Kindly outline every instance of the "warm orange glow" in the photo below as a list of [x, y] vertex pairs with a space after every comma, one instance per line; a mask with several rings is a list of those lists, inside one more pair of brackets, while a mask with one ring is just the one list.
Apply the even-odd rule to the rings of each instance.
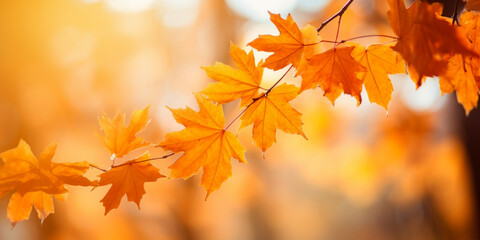
[[[87, 161], [97, 167], [88, 169], [84, 176], [91, 180], [100, 180], [102, 186], [92, 187], [69, 186], [67, 199], [61, 182], [47, 194], [44, 189], [36, 189], [23, 196], [12, 188], [14, 181], [0, 183], [0, 239], [393, 239], [471, 239], [475, 237], [476, 205], [472, 181], [470, 159], [460, 129], [465, 112], [458, 115], [455, 99], [439, 93], [438, 79], [428, 79], [419, 90], [427, 93], [418, 98], [408, 94], [416, 92], [414, 83], [403, 73], [405, 69], [390, 48], [371, 46], [356, 58], [351, 56], [353, 46], [340, 45], [324, 59], [313, 58], [313, 63], [345, 56], [346, 70], [337, 73], [353, 81], [369, 78], [372, 71], [382, 72], [383, 79], [370, 79], [370, 86], [381, 85], [390, 92], [384, 96], [357, 83], [354, 89], [345, 89], [351, 81], [335, 80], [331, 92], [324, 93], [317, 85], [330, 85], [312, 77], [307, 87], [292, 71], [285, 73], [294, 58], [298, 67], [313, 76], [320, 73], [307, 70], [306, 58], [330, 49], [337, 34], [336, 19], [316, 36], [316, 28], [341, 8], [347, 1], [288, 1], [275, 7], [290, 11], [292, 19], [272, 13], [272, 21], [286, 23], [307, 44], [329, 39], [320, 45], [305, 46], [296, 42], [280, 56], [281, 64], [269, 63], [268, 54], [261, 53], [249, 46], [258, 47], [260, 39], [259, 34], [279, 35], [276, 25], [268, 21], [268, 11], [261, 20], [256, 11], [244, 14], [253, 5], [249, 0], [244, 10], [230, 9], [243, 1], [201, 0], [51, 0], [33, 1], [1, 0], [0, 5], [0, 153], [16, 148], [21, 138], [26, 140], [19, 145], [25, 154], [39, 156], [43, 148], [54, 142], [58, 143], [52, 162], [61, 163], [84, 182], [72, 185], [96, 185], [81, 176], [88, 167]], [[394, 35], [387, 18], [388, 3], [384, 0], [354, 2], [342, 18], [339, 40], [370, 34]], [[147, 150], [152, 158], [173, 155], [137, 166], [124, 165], [116, 169], [114, 176], [101, 172], [112, 165], [147, 159]], [[372, 37], [354, 41], [364, 45], [389, 43], [390, 38]], [[370, 69], [362, 59], [366, 57], [389, 65], [383, 69]], [[202, 145], [197, 141], [198, 133], [215, 135], [211, 145]], [[225, 124], [200, 129], [207, 115]], [[289, 83], [281, 82], [268, 96], [263, 93], [284, 75]], [[233, 122], [251, 98], [258, 98], [242, 116]], [[7, 213], [8, 207], [16, 225], [13, 231]], [[221, 161], [221, 171], [214, 173], [212, 165]], [[10, 165], [10, 171], [26, 169], [19, 165]], [[267, 112], [273, 125], [262, 123]], [[225, 105], [216, 105], [206, 100], [205, 96], [215, 100]], [[282, 42], [294, 41], [283, 32]], [[269, 41], [260, 43], [265, 49], [271, 47]], [[387, 76], [391, 77], [393, 83], [384, 86]], [[428, 95], [435, 87], [437, 96]], [[319, 7], [305, 9], [310, 3]], [[190, 155], [201, 156], [193, 162]], [[0, 166], [8, 166], [5, 157]]]

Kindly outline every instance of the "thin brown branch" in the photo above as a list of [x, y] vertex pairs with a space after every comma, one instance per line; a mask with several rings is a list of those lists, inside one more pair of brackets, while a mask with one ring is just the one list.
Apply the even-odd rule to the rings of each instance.
[[304, 48], [306, 46], [313, 46], [323, 42], [332, 43], [338, 43], [338, 42], [327, 40], [321, 40], [318, 42], [306, 44], [303, 44]]
[[374, 37], [382, 37], [389, 38], [397, 40], [398, 38], [394, 36], [386, 35], [378, 34], [380, 35], [371, 34], [373, 35], [367, 35], [359, 36], [351, 38], [345, 39], [339, 42], [341, 42], [341, 43], [354, 40], [363, 38]]
[[348, 0], [348, 2], [341, 8], [339, 12], [338, 12], [334, 15], [322, 23], [318, 29], [317, 28], [317, 32], [320, 32], [326, 25], [337, 17], [338, 17], [344, 14], [344, 12], [348, 9], [349, 5], [354, 1], [352, 0]]
[[278, 85], [279, 82], [286, 76], [288, 72], [292, 69], [293, 65], [291, 65], [288, 69], [276, 83], [265, 92], [264, 96], [267, 96], [276, 85]]
[[242, 116], [249, 107], [258, 100], [261, 98], [254, 98], [252, 102], [243, 109], [242, 112], [241, 112], [227, 125], [224, 129], [225, 132], [238, 118]]
[[127, 165], [140, 163], [143, 162], [151, 161], [155, 160], [164, 159], [169, 157], [175, 154], [176, 153], [170, 153], [163, 156], [154, 158], [153, 158], [141, 160], [133, 162], [128, 162], [113, 166], [110, 168], [115, 168]]

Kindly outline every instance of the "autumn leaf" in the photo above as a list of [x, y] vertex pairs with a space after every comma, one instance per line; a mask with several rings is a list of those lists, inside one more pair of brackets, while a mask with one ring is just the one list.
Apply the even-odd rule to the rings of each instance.
[[467, 115], [473, 108], [477, 106], [479, 92], [475, 81], [478, 76], [473, 75], [471, 63], [469, 59], [465, 59], [462, 55], [457, 55], [449, 60], [449, 62], [446, 73], [440, 76], [440, 88], [443, 93], [450, 93], [456, 90], [457, 101], [462, 104], [464, 108]]
[[56, 144], [52, 144], [46, 148], [37, 160], [33, 154], [28, 144], [24, 141], [20, 140], [19, 145], [15, 148], [1, 153], [0, 156], [3, 160], [4, 164], [0, 169], [0, 196], [15, 190], [12, 196], [7, 210], [7, 214], [13, 226], [18, 222], [29, 218], [32, 205], [36, 208], [39, 218], [43, 220], [51, 213], [53, 213], [53, 203], [51, 199], [52, 194], [58, 195], [63, 194], [68, 192], [64, 184], [86, 186], [91, 186], [95, 183], [82, 176], [89, 168], [88, 162], [62, 163], [56, 163], [51, 161], [55, 153], [56, 148]]
[[7, 216], [10, 220], [13, 228], [19, 221], [28, 220], [31, 214], [32, 206], [34, 207], [37, 213], [38, 217], [42, 223], [48, 216], [50, 214], [54, 213], [54, 207], [53, 200], [52, 196], [57, 196], [40, 191], [33, 192], [29, 192], [23, 195], [23, 196], [17, 192], [13, 193], [10, 199], [7, 209]]
[[303, 54], [298, 65], [298, 67], [295, 76], [301, 75], [308, 67], [308, 59], [309, 59], [314, 56], [314, 55], [319, 54], [324, 51], [322, 44], [320, 44], [321, 40], [321, 38], [318, 33], [316, 28], [309, 24], [307, 25], [301, 29], [302, 35], [304, 42], [304, 47]]
[[442, 7], [439, 3], [430, 5], [426, 2], [415, 1], [407, 10], [403, 0], [387, 0], [391, 10], [387, 12], [390, 25], [399, 39], [393, 49], [401, 54], [406, 63], [413, 68], [415, 73], [411, 75], [418, 88], [422, 83], [424, 77], [431, 77], [440, 75], [445, 72], [448, 61], [448, 56], [452, 56], [456, 54], [471, 55], [475, 54], [467, 47], [468, 41], [462, 33], [446, 19], [441, 17]]
[[[463, 56], [458, 54], [448, 60], [448, 63], [446, 72], [440, 76], [440, 87], [443, 93], [449, 93], [456, 92], [457, 101], [462, 104], [467, 115], [468, 115], [471, 110], [477, 106], [480, 84], [479, 59], [469, 56]], [[461, 28], [464, 30], [466, 35], [471, 41], [470, 48], [479, 54], [480, 50], [479, 44], [480, 42], [480, 16], [470, 12], [466, 12], [460, 16], [460, 20]]]
[[194, 111], [188, 107], [184, 109], [171, 109], [169, 108], [177, 122], [185, 126], [184, 130], [167, 134], [165, 139], [158, 145], [164, 149], [175, 152], [186, 152], [170, 166], [171, 172], [170, 177], [177, 178], [188, 178], [196, 173], [203, 166], [203, 172], [201, 184], [207, 191], [206, 199], [213, 191], [217, 190], [226, 179], [232, 175], [231, 166], [231, 159], [232, 157], [238, 160], [242, 163], [246, 162], [244, 155], [245, 150], [238, 141], [234, 134], [224, 129], [225, 122], [222, 107], [207, 100], [202, 95], [197, 93], [195, 96], [200, 108], [199, 112]]
[[405, 72], [405, 68], [404, 63], [400, 56], [395, 52], [391, 48], [389, 45], [370, 45], [366, 50], [364, 46], [356, 44], [354, 49], [352, 52], [352, 57], [362, 65], [366, 70], [366, 72], [358, 72], [357, 75], [360, 80], [362, 80], [368, 95], [370, 102], [374, 102], [383, 107], [387, 110], [391, 97], [393, 91], [393, 87], [388, 75], [388, 74], [403, 73]]
[[278, 36], [266, 35], [261, 35], [248, 44], [250, 46], [260, 51], [273, 52], [273, 54], [267, 58], [262, 66], [270, 69], [277, 70], [281, 69], [291, 64], [297, 69], [304, 53], [304, 48], [306, 44], [313, 45], [319, 42], [305, 41], [303, 34], [308, 35], [308, 39], [317, 39], [310, 37], [318, 35], [314, 27], [309, 27], [304, 30], [304, 34], [302, 32], [289, 14], [285, 20], [281, 18], [280, 14], [274, 14], [269, 12], [271, 21], [275, 24], [280, 34]]
[[15, 189], [22, 195], [28, 192], [41, 191], [51, 194], [62, 194], [68, 192], [64, 184], [84, 186], [90, 186], [94, 183], [82, 176], [89, 168], [88, 162], [62, 163], [56, 163], [51, 161], [56, 149], [56, 144], [52, 144], [46, 148], [37, 161], [31, 150], [29, 145], [24, 141], [20, 140], [19, 145], [15, 148], [1, 153], [0, 156], [3, 160], [4, 164], [0, 169], [0, 189], [6, 189], [3, 191], [11, 191]]
[[299, 89], [293, 85], [282, 84], [280, 86], [273, 88], [271, 92], [262, 95], [254, 101], [241, 117], [242, 122], [241, 123], [240, 129], [253, 124], [253, 139], [256, 145], [264, 152], [274, 143], [276, 142], [276, 129], [280, 129], [287, 133], [300, 135], [307, 139], [302, 129], [301, 113], [295, 110], [288, 102], [297, 97]]
[[159, 178], [166, 177], [159, 173], [159, 169], [152, 165], [149, 161], [144, 161], [150, 159], [150, 154], [147, 152], [140, 157], [134, 160], [132, 160], [118, 166], [114, 167], [100, 175], [100, 179], [98, 186], [112, 185], [102, 200], [105, 211], [105, 216], [110, 210], [118, 208], [119, 205], [123, 196], [127, 194], [127, 200], [135, 202], [140, 210], [140, 202], [142, 197], [145, 193], [144, 186], [144, 182], [154, 182]]
[[306, 71], [302, 73], [302, 82], [300, 90], [301, 91], [314, 88], [318, 85], [322, 88], [326, 97], [334, 104], [336, 100], [341, 93], [344, 92], [353, 96], [357, 99], [358, 105], [361, 103], [362, 80], [358, 78], [357, 73], [365, 71], [365, 68], [350, 55], [355, 47], [345, 47], [339, 48], [337, 47], [320, 54], [316, 55], [309, 60], [309, 65]]
[[149, 105], [143, 109], [134, 111], [131, 117], [130, 123], [128, 127], [125, 124], [125, 114], [123, 114], [118, 111], [112, 120], [105, 114], [99, 118], [99, 123], [104, 134], [104, 135], [98, 134], [102, 140], [105, 147], [109, 150], [112, 155], [115, 154], [115, 157], [121, 157], [133, 150], [149, 145], [149, 143], [144, 142], [143, 138], [136, 137], [136, 134], [144, 129], [149, 122], [148, 115], [148, 111]]
[[217, 81], [216, 83], [211, 83], [201, 92], [204, 94], [211, 100], [220, 103], [226, 103], [241, 98], [241, 107], [246, 105], [251, 99], [257, 95], [263, 76], [263, 67], [259, 67], [263, 62], [256, 65], [254, 55], [252, 51], [248, 53], [231, 43], [230, 49], [230, 53], [238, 69], [234, 69], [233, 67], [217, 62], [214, 66], [202, 67], [206, 72], [209, 77]]
[[[469, 40], [471, 49], [478, 55], [480, 55], [480, 15], [476, 13], [470, 12], [465, 12], [460, 16], [460, 20], [461, 28], [465, 33], [465, 34]], [[472, 71], [475, 76], [480, 76], [480, 57], [473, 57], [469, 57], [472, 67]], [[476, 84], [480, 90], [480, 79], [476, 77]]]

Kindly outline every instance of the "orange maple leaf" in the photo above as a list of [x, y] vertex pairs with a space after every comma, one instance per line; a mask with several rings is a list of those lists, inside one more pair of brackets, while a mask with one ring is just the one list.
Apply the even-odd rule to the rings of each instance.
[[143, 138], [136, 137], [136, 134], [144, 129], [149, 122], [148, 115], [148, 111], [149, 105], [143, 109], [134, 111], [131, 117], [130, 123], [128, 127], [125, 124], [125, 114], [123, 114], [118, 111], [112, 120], [105, 114], [99, 118], [99, 123], [104, 134], [103, 136], [99, 134], [99, 135], [102, 140], [104, 145], [114, 157], [121, 157], [133, 150], [149, 145], [149, 143], [144, 142]]
[[367, 49], [363, 46], [356, 44], [351, 56], [362, 65], [366, 70], [366, 72], [358, 72], [357, 76], [362, 80], [368, 95], [369, 100], [383, 107], [387, 110], [389, 102], [393, 91], [393, 87], [391, 81], [388, 76], [388, 74], [403, 73], [405, 72], [405, 66], [403, 61], [399, 55], [395, 52], [392, 49], [389, 45], [370, 45]]
[[100, 175], [100, 180], [97, 186], [102, 186], [112, 184], [111, 188], [109, 189], [107, 193], [101, 201], [105, 209], [105, 216], [110, 210], [118, 208], [119, 205], [123, 196], [127, 194], [127, 199], [136, 203], [140, 210], [140, 202], [142, 197], [145, 193], [144, 186], [144, 182], [154, 182], [159, 178], [166, 177], [159, 173], [159, 169], [146, 160], [150, 159], [150, 155], [148, 151], [140, 157], [120, 165], [114, 167]]
[[479, 76], [474, 76], [470, 59], [465, 58], [461, 55], [456, 55], [450, 59], [447, 67], [447, 71], [440, 76], [440, 88], [443, 93], [451, 93], [456, 90], [457, 101], [462, 104], [464, 108], [467, 115], [473, 108], [477, 106], [479, 92], [475, 80], [479, 78]]
[[[480, 15], [476, 13], [472, 12], [465, 12], [460, 16], [460, 20], [461, 28], [465, 33], [469, 40], [471, 49], [478, 55], [480, 55]], [[480, 76], [480, 57], [471, 57], [471, 56], [467, 58], [469, 58], [471, 62], [472, 67], [472, 71], [475, 76]], [[476, 77], [476, 84], [480, 90], [480, 79]]]
[[54, 196], [60, 200], [66, 200], [60, 195], [56, 195], [48, 194], [39, 190], [34, 192], [28, 192], [22, 196], [19, 192], [14, 192], [11, 197], [7, 209], [7, 216], [10, 220], [13, 228], [19, 221], [28, 220], [33, 206], [37, 213], [38, 217], [43, 224], [44, 219], [48, 217], [48, 215], [54, 213], [54, 206], [52, 196]]
[[[271, 21], [275, 24], [280, 34], [278, 36], [266, 35], [261, 35], [256, 39], [247, 44], [260, 51], [273, 52], [273, 54], [266, 59], [262, 66], [270, 69], [277, 70], [281, 69], [292, 63], [297, 70], [304, 53], [305, 45], [313, 45], [319, 42], [305, 41], [304, 37], [298, 26], [289, 14], [285, 20], [281, 18], [280, 14], [274, 14], [269, 12]], [[307, 28], [303, 31], [305, 35], [309, 36], [307, 39], [312, 39], [310, 36], [314, 35], [318, 35], [315, 28]]]
[[188, 178], [197, 172], [203, 166], [203, 173], [201, 181], [201, 185], [207, 190], [206, 199], [213, 191], [217, 190], [226, 179], [232, 175], [231, 168], [231, 159], [232, 157], [238, 160], [242, 163], [246, 162], [244, 155], [245, 150], [236, 138], [234, 134], [224, 129], [225, 122], [222, 107], [207, 100], [202, 95], [197, 93], [195, 96], [200, 108], [199, 112], [194, 111], [188, 107], [184, 109], [171, 109], [169, 108], [177, 122], [185, 126], [184, 130], [167, 134], [165, 139], [158, 145], [164, 149], [176, 152], [186, 152], [170, 166], [171, 172], [170, 177], [177, 178]]
[[341, 48], [333, 48], [323, 53], [316, 55], [310, 59], [308, 68], [301, 74], [302, 78], [302, 82], [300, 91], [303, 91], [307, 89], [314, 88], [318, 85], [322, 88], [326, 97], [334, 104], [336, 100], [341, 93], [344, 92], [353, 96], [357, 99], [358, 105], [361, 103], [362, 80], [358, 78], [357, 73], [365, 71], [365, 68], [350, 55], [355, 47], [343, 47]]
[[[39, 201], [46, 198], [52, 194], [63, 194], [68, 192], [64, 184], [86, 186], [93, 186], [95, 183], [82, 176], [89, 168], [88, 162], [63, 163], [56, 163], [51, 161], [55, 153], [56, 148], [56, 144], [52, 144], [46, 148], [37, 160], [33, 154], [28, 144], [24, 141], [20, 140], [19, 145], [15, 148], [4, 152], [0, 154], [0, 158], [2, 158], [4, 163], [0, 168], [0, 196], [15, 190], [16, 191], [11, 197], [11, 201], [13, 211], [9, 206], [8, 214], [13, 226], [17, 222], [28, 218], [25, 212], [30, 212], [33, 203], [38, 211], [43, 211]], [[53, 207], [47, 207], [46, 213], [38, 216], [43, 220], [49, 213], [53, 212]], [[28, 209], [19, 209], [16, 207], [28, 205]]]
[[468, 41], [462, 33], [446, 19], [441, 17], [442, 7], [439, 3], [430, 5], [426, 2], [415, 1], [407, 10], [403, 0], [387, 0], [391, 10], [387, 12], [390, 25], [399, 39], [393, 49], [401, 54], [406, 63], [413, 69], [412, 79], [419, 87], [426, 76], [431, 77], [440, 75], [445, 71], [448, 61], [448, 56], [452, 56], [456, 54], [473, 55], [475, 54], [467, 47]]
[[241, 98], [241, 107], [246, 105], [251, 99], [257, 95], [262, 80], [264, 67], [258, 67], [263, 64], [261, 62], [256, 66], [253, 51], [250, 51], [248, 54], [243, 50], [231, 43], [230, 49], [230, 53], [238, 69], [238, 70], [222, 63], [217, 62], [214, 66], [202, 67], [206, 72], [209, 77], [217, 81], [216, 83], [211, 83], [201, 92], [204, 94], [211, 100], [220, 103], [226, 103]]
[[282, 84], [280, 86], [273, 88], [271, 92], [264, 94], [257, 98], [241, 117], [242, 122], [241, 123], [240, 129], [253, 124], [253, 138], [256, 145], [264, 152], [276, 141], [276, 128], [280, 129], [287, 133], [296, 134], [300, 135], [307, 139], [302, 129], [301, 113], [295, 110], [288, 102], [297, 97], [299, 89], [293, 85]]
[[[479, 59], [469, 56], [463, 56], [459, 54], [449, 59], [446, 72], [440, 76], [440, 87], [443, 93], [450, 93], [454, 91], [456, 92], [457, 101], [462, 104], [467, 115], [468, 115], [471, 110], [477, 106], [480, 84]], [[465, 30], [466, 36], [471, 40], [470, 48], [474, 50], [476, 53], [480, 53], [480, 16], [470, 12], [466, 12], [460, 16], [461, 29]]]

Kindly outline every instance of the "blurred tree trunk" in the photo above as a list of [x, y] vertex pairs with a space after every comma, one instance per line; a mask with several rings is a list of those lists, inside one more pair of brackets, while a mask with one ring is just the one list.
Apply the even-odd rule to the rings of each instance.
[[474, 239], [479, 239], [480, 235], [478, 227], [480, 223], [479, 221], [480, 211], [479, 205], [480, 201], [480, 130], [480, 109], [475, 109], [471, 111], [468, 117], [465, 117], [465, 113], [462, 107], [459, 105], [457, 113], [459, 119], [460, 126], [464, 129], [461, 129], [464, 143], [467, 153], [467, 166], [470, 172], [471, 181], [472, 185], [472, 196], [474, 211], [473, 215], [472, 228]]

